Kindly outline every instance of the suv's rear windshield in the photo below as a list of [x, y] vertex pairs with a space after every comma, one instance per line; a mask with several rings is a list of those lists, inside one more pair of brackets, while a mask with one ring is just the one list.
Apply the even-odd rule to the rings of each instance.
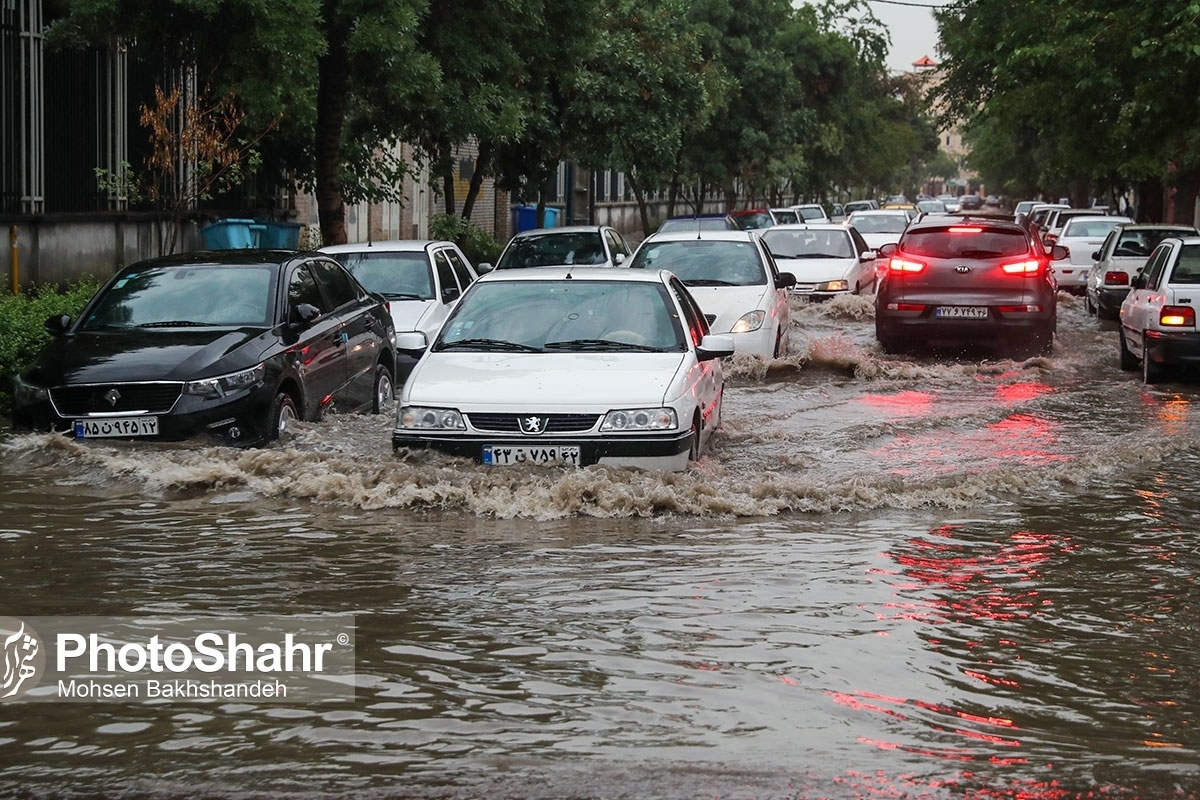
[[900, 244], [900, 249], [907, 254], [936, 258], [988, 258], [1021, 255], [1029, 252], [1029, 245], [1023, 230], [1010, 228], [999, 228], [977, 225], [956, 225], [952, 226], [925, 228], [917, 230], [909, 230]]

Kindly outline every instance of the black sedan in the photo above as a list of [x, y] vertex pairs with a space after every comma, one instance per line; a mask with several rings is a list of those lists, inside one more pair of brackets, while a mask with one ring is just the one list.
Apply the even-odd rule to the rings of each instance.
[[323, 254], [264, 250], [235, 250], [175, 255], [141, 262], [122, 269], [91, 299], [78, 318], [52, 317], [45, 325], [54, 338], [15, 382], [13, 429], [69, 431], [76, 437], [150, 437], [176, 439], [207, 432], [230, 444], [254, 444], [277, 439], [295, 419], [314, 421], [330, 409], [379, 412], [392, 400], [395, 369], [395, 332], [386, 301], [364, 289], [338, 262]]

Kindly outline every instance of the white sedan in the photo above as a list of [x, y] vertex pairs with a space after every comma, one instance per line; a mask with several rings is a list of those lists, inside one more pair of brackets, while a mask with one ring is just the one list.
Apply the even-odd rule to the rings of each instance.
[[1200, 364], [1200, 328], [1197, 324], [1197, 308], [1200, 304], [1200, 237], [1164, 238], [1151, 254], [1145, 266], [1134, 279], [1131, 289], [1120, 308], [1119, 350], [1121, 369], [1132, 370], [1141, 367], [1144, 383], [1151, 384], [1162, 380], [1169, 369]]
[[655, 234], [642, 242], [629, 263], [631, 269], [670, 270], [685, 284], [698, 303], [714, 332], [730, 334], [736, 351], [765, 358], [781, 357], [787, 354], [790, 313], [789, 290], [797, 281], [791, 273], [781, 272], [760, 238], [761, 231], [700, 231], [689, 233]]
[[428, 344], [435, 336], [463, 293], [477, 278], [476, 271], [463, 253], [452, 241], [392, 240], [328, 246], [320, 249], [345, 266], [367, 290], [380, 295], [386, 300], [397, 333], [414, 332], [422, 336], [419, 346], [410, 337], [411, 350], [397, 352], [397, 385], [403, 382]]
[[876, 255], [855, 228], [831, 223], [778, 225], [763, 232], [760, 236], [781, 268], [792, 273], [797, 279], [791, 292], [817, 300], [828, 299], [840, 294], [859, 294], [874, 287], [876, 278], [875, 263]]
[[[464, 297], [403, 388], [392, 438], [393, 448], [434, 449], [500, 467], [547, 464], [624, 466], [680, 471], [698, 457], [720, 423], [724, 381], [721, 359], [734, 353], [731, 337], [710, 334], [706, 319], [685, 286], [667, 271], [596, 268], [544, 268], [533, 270], [498, 270], [481, 277]], [[400, 334], [396, 345], [403, 347], [409, 334]]]
[[1081, 294], [1086, 290], [1089, 273], [1094, 262], [1093, 255], [1098, 251], [1110, 232], [1120, 224], [1132, 224], [1132, 219], [1123, 216], [1101, 215], [1082, 215], [1068, 218], [1054, 241], [1070, 250], [1067, 258], [1051, 261], [1051, 268], [1059, 288]]

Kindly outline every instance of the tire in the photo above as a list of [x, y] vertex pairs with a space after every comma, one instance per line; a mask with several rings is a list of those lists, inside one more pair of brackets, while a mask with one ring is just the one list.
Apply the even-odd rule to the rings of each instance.
[[1163, 366], [1154, 361], [1150, 356], [1148, 344], [1143, 343], [1142, 358], [1142, 370], [1143, 382], [1148, 385], [1152, 385], [1161, 382], [1164, 376], [1164, 371]]
[[786, 357], [787, 351], [784, 342], [784, 332], [781, 326], [777, 331], [776, 341], [775, 344], [773, 358], [778, 359]]
[[1119, 364], [1121, 369], [1125, 371], [1131, 371], [1137, 368], [1138, 364], [1137, 357], [1129, 350], [1126, 339], [1124, 330], [1119, 330]]
[[381, 414], [390, 407], [394, 399], [395, 395], [392, 373], [384, 363], [377, 366], [375, 375], [371, 414]]
[[1091, 296], [1085, 291], [1085, 309], [1089, 316], [1093, 316], [1099, 318], [1099, 309], [1092, 303]]
[[691, 432], [692, 432], [692, 440], [688, 458], [689, 463], [693, 463], [698, 462], [700, 458], [701, 442], [701, 428], [699, 416], [695, 416], [693, 420]]
[[291, 424], [300, 419], [293, 398], [286, 392], [279, 392], [269, 406], [266, 418], [266, 441], [276, 441], [287, 437], [290, 433]]

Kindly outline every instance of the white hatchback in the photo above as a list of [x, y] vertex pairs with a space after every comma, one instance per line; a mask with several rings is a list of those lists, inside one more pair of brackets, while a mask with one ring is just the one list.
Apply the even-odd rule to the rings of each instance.
[[329, 246], [319, 249], [346, 267], [366, 289], [382, 296], [387, 302], [397, 333], [416, 332], [423, 337], [419, 346], [397, 353], [397, 386], [404, 381], [428, 343], [432, 341], [463, 293], [477, 279], [477, 273], [467, 258], [453, 242], [422, 240], [391, 240]]
[[761, 231], [700, 231], [689, 233], [655, 234], [643, 241], [628, 263], [632, 269], [669, 270], [685, 284], [703, 311], [714, 332], [730, 334], [736, 351], [765, 358], [782, 357], [787, 353], [790, 318], [789, 289], [797, 282], [792, 274], [781, 271], [760, 238]]
[[831, 223], [778, 225], [763, 232], [761, 237], [781, 269], [791, 272], [797, 279], [791, 292], [817, 300], [828, 299], [840, 294], [857, 294], [873, 290], [876, 280], [875, 260], [877, 255], [867, 244], [859, 232], [853, 227]]
[[[720, 423], [724, 381], [721, 359], [734, 353], [731, 337], [710, 334], [706, 319], [685, 286], [669, 272], [602, 268], [550, 268], [498, 270], [481, 277], [468, 291], [404, 386], [392, 438], [393, 448], [434, 449], [494, 466], [600, 464], [680, 471], [697, 458]], [[409, 334], [400, 334], [396, 346], [403, 347]]]

